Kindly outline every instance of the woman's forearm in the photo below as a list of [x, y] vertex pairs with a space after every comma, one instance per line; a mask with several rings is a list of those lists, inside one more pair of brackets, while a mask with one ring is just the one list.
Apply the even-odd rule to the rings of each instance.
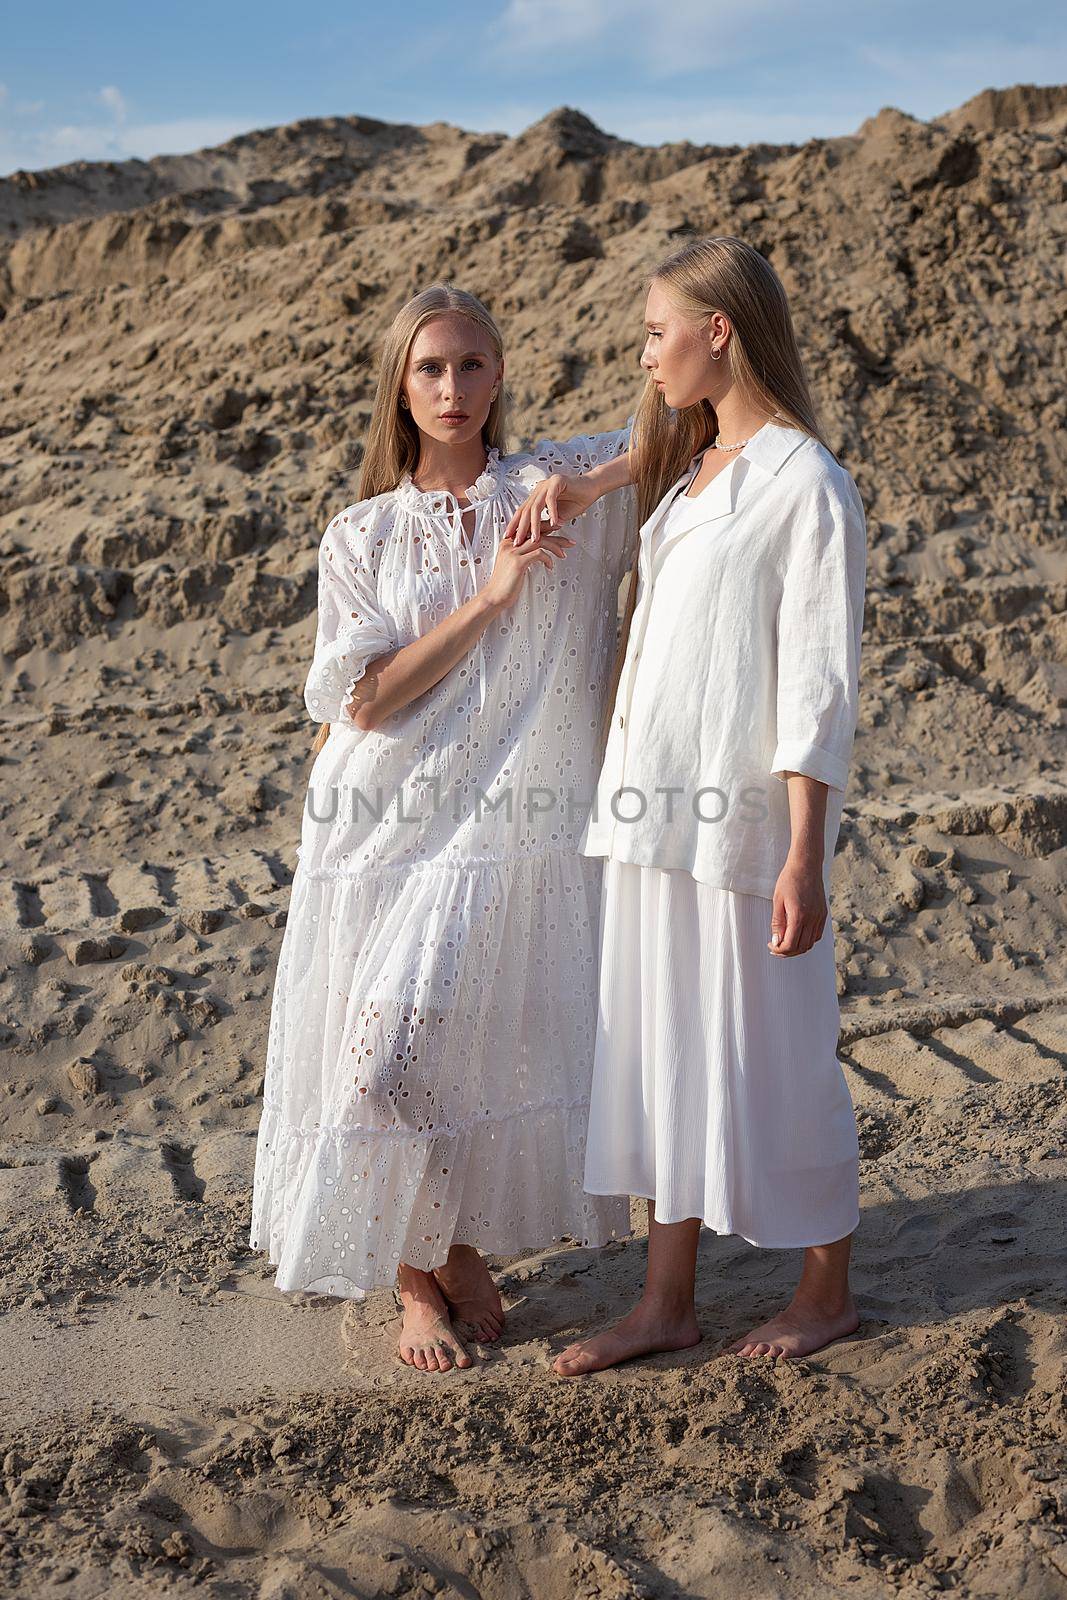
[[479, 593], [470, 598], [439, 623], [408, 645], [374, 659], [354, 688], [345, 708], [355, 725], [365, 730], [373, 730], [387, 717], [410, 703], [436, 685], [474, 646], [490, 622], [501, 613], [501, 606]]
[[794, 865], [821, 872], [825, 857], [824, 833], [828, 788], [825, 783], [808, 775], [789, 770], [786, 774], [791, 830], [791, 840], [788, 855]]
[[599, 498], [608, 493], [631, 484], [633, 480], [631, 470], [629, 452], [625, 451], [582, 474], [583, 483], [595, 489], [595, 498]]
[[632, 482], [629, 454], [625, 452], [579, 474], [553, 473], [535, 486], [526, 499], [513, 513], [506, 529], [506, 537], [514, 540], [517, 546], [524, 546], [529, 540], [536, 544], [542, 537], [542, 519], [547, 516], [550, 527], [558, 528], [584, 514], [599, 498]]

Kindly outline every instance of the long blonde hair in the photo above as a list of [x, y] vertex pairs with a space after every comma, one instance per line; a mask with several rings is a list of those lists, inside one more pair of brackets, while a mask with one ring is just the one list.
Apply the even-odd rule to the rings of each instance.
[[[784, 287], [766, 257], [738, 237], [724, 236], [694, 239], [671, 254], [655, 270], [648, 281], [662, 284], [682, 314], [705, 323], [716, 310], [728, 318], [731, 329], [728, 354], [732, 379], [747, 408], [772, 412], [778, 424], [802, 430], [830, 449], [822, 433], [804, 369]], [[640, 524], [646, 522], [666, 492], [688, 468], [694, 456], [710, 445], [719, 429], [715, 409], [707, 399], [676, 411], [669, 407], [650, 375], [635, 416], [630, 454]], [[614, 705], [636, 600], [638, 564], [634, 563], [608, 697], [602, 745]]]
[[[500, 328], [484, 304], [476, 296], [445, 281], [422, 290], [399, 309], [385, 336], [379, 362], [378, 381], [360, 474], [358, 497], [362, 501], [396, 488], [404, 474], [415, 470], [419, 456], [419, 432], [410, 412], [399, 405], [410, 348], [421, 329], [434, 318], [450, 312], [460, 313], [481, 328], [488, 336], [498, 361], [504, 359], [504, 344]], [[495, 448], [503, 457], [507, 452], [507, 421], [512, 398], [503, 381], [491, 406], [481, 434], [486, 449]], [[328, 738], [331, 724], [323, 722], [312, 745], [312, 754], [318, 753]]]

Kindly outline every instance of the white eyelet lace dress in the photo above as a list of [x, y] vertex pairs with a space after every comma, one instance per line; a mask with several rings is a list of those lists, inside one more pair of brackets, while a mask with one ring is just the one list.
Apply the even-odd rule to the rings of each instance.
[[476, 512], [469, 543], [454, 496], [417, 490], [408, 477], [394, 491], [348, 507], [330, 522], [320, 545], [318, 634], [304, 699], [313, 718], [332, 727], [313, 765], [271, 1009], [263, 1105], [256, 1152], [250, 1244], [277, 1265], [276, 1287], [355, 1298], [394, 1281], [399, 1261], [427, 1270], [443, 1264], [453, 1241], [503, 1255], [568, 1237], [592, 1246], [630, 1233], [628, 1200], [584, 1193], [583, 1162], [596, 1025], [601, 864], [577, 850], [597, 776], [596, 756], [614, 650], [618, 587], [637, 550], [633, 489], [607, 495], [566, 531], [578, 542], [551, 571], [534, 564], [515, 604], [487, 627], [477, 648], [429, 691], [370, 731], [357, 728], [343, 708], [370, 659], [420, 636], [486, 583], [511, 513], [551, 470], [578, 472], [627, 448], [628, 428], [502, 458], [490, 451], [484, 474], [464, 495]]

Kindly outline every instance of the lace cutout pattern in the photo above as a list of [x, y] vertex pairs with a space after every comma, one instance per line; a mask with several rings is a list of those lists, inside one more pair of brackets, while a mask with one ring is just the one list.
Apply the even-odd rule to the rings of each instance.
[[424, 695], [370, 731], [341, 715], [343, 701], [375, 655], [406, 645], [462, 603], [489, 575], [509, 517], [533, 484], [552, 470], [579, 471], [628, 446], [628, 428], [490, 460], [466, 496], [475, 513], [469, 543], [454, 498], [401, 483], [395, 492], [345, 508], [326, 528], [320, 548], [318, 629], [304, 696], [310, 714], [332, 728], [313, 765], [271, 1009], [262, 1118], [257, 1145], [250, 1243], [277, 1264], [276, 1286], [355, 1297], [393, 1280], [400, 1259], [425, 1269], [442, 1264], [453, 1241], [507, 1254], [565, 1237], [594, 1244], [629, 1233], [628, 1200], [584, 1193], [584, 1147], [595, 1034], [601, 863], [577, 850], [598, 771], [597, 738], [613, 658], [618, 587], [635, 556], [637, 531], [633, 490], [608, 495], [569, 530], [578, 543], [551, 572], [535, 565], [514, 606], [485, 629], [481, 646]]

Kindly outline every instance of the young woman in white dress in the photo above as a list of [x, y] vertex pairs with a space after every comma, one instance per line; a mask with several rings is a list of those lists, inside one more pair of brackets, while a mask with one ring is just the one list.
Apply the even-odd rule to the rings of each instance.
[[[599, 1019], [585, 1173], [587, 1191], [648, 1196], [649, 1240], [646, 1287], [638, 1306], [613, 1326], [570, 1346], [554, 1362], [562, 1376], [589, 1372], [643, 1353], [687, 1347], [701, 1339], [693, 1300], [700, 1223], [766, 1248], [804, 1248], [800, 1285], [785, 1310], [728, 1347], [746, 1356], [799, 1357], [855, 1330], [859, 1322], [847, 1279], [851, 1236], [858, 1222], [858, 1147], [852, 1103], [836, 1051], [839, 1027], [829, 883], [856, 720], [866, 561], [865, 515], [854, 481], [823, 441], [801, 362], [785, 291], [767, 260], [739, 239], [694, 240], [665, 261], [651, 278], [645, 308], [647, 381], [630, 451], [643, 521], [603, 765], [582, 849], [604, 858]], [[538, 486], [509, 528], [522, 549], [588, 508], [598, 485], [563, 473]]]
[[[397, 1355], [427, 1372], [473, 1364], [457, 1325], [490, 1342], [504, 1326], [502, 1301], [481, 1253], [508, 1254], [568, 1237], [593, 1245], [630, 1233], [627, 1199], [586, 1194], [583, 1165], [595, 1032], [601, 864], [578, 849], [612, 666], [618, 589], [636, 551], [636, 504], [625, 462], [629, 427], [507, 456], [503, 345], [497, 325], [475, 296], [438, 284], [403, 306], [386, 338], [357, 501], [333, 516], [319, 545], [318, 637], [303, 696], [319, 732], [272, 1004], [249, 1242], [277, 1264], [277, 1287], [360, 1299], [375, 1285], [393, 1285], [404, 1314]], [[562, 535], [522, 552], [505, 535], [509, 519], [537, 482], [556, 470], [588, 472], [598, 489], [619, 487]]]

